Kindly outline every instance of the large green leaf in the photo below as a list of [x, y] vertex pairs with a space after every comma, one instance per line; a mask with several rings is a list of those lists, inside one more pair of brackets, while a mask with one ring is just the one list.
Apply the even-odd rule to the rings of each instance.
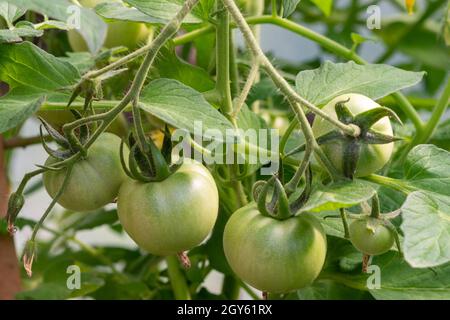
[[311, 196], [305, 205], [301, 210], [304, 211], [316, 212], [334, 210], [340, 208], [348, 208], [368, 200], [372, 198], [376, 192], [369, 183], [361, 180], [355, 180], [353, 181], [347, 181], [334, 183], [326, 186], [321, 186], [314, 190]]
[[[139, 105], [141, 109], [152, 114], [167, 123], [177, 128], [186, 130], [193, 134], [195, 122], [201, 123], [204, 135], [206, 129], [219, 130], [224, 138], [227, 129], [233, 129], [232, 125], [222, 114], [209, 104], [199, 92], [175, 80], [167, 79], [159, 79], [152, 82], [143, 89], [140, 99]], [[214, 137], [207, 134], [206, 137]]]
[[47, 53], [33, 44], [28, 42], [17, 44], [5, 44], [0, 46], [0, 80], [9, 84], [11, 90], [7, 95], [0, 98], [0, 133], [16, 126], [25, 120], [38, 109], [45, 99], [45, 94], [75, 84], [80, 76], [76, 68], [69, 63], [61, 60]]
[[200, 92], [204, 92], [214, 89], [215, 84], [207, 72], [203, 69], [197, 66], [188, 63], [180, 59], [176, 54], [174, 48], [164, 48], [160, 53], [154, 65], [155, 69], [152, 69], [152, 74], [157, 78], [168, 78], [177, 80], [186, 85]]
[[140, 22], [152, 24], [159, 23], [164, 23], [164, 20], [144, 13], [135, 8], [133, 8], [126, 6], [121, 3], [111, 2], [105, 2], [100, 4], [95, 7], [97, 14], [108, 20], [122, 20], [127, 21]]
[[450, 197], [436, 194], [429, 192], [416, 191], [410, 194], [402, 207], [402, 220], [401, 228], [404, 234], [404, 241], [403, 245], [405, 254], [405, 258], [411, 266], [423, 268], [437, 266], [446, 263], [450, 261]]
[[414, 72], [406, 71], [387, 65], [359, 65], [353, 62], [335, 64], [331, 62], [327, 61], [319, 69], [302, 71], [297, 75], [296, 84], [297, 92], [303, 97], [314, 104], [321, 105], [325, 104], [337, 96], [348, 93], [357, 93], [365, 95], [375, 100], [400, 90], [414, 85], [421, 81], [424, 74], [423, 72]]
[[425, 190], [445, 195], [450, 196], [450, 153], [433, 145], [420, 145], [412, 149], [407, 158], [405, 165], [405, 179], [408, 184], [411, 185], [417, 189]]
[[[94, 10], [86, 8], [80, 8], [80, 21], [81, 27], [79, 31], [85, 40], [91, 52], [96, 52], [100, 50], [106, 37], [107, 27], [106, 23], [96, 14]], [[55, 19], [62, 21], [68, 21], [71, 16], [72, 16], [73, 12], [69, 7], [73, 7], [74, 3], [69, 0], [50, 1], [46, 0], [8, 0], [9, 3], [24, 9], [31, 10]]]
[[5, 1], [1, 1], [0, 4], [0, 17], [3, 17], [6, 22], [8, 25], [12, 25], [15, 21], [25, 14], [26, 10], [27, 9], [21, 8], [20, 8], [11, 3]]
[[[153, 18], [158, 19], [164, 21], [168, 21], [172, 19], [181, 8], [184, 1], [180, 0], [126, 0], [124, 1], [146, 14]], [[199, 18], [192, 13], [189, 13], [183, 21], [185, 23], [199, 23], [203, 21]]]

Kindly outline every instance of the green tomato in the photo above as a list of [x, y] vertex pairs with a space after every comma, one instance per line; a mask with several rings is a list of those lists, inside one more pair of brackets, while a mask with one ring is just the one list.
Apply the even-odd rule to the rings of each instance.
[[[117, 197], [119, 189], [126, 176], [121, 164], [120, 159], [119, 150], [121, 141], [119, 137], [110, 133], [102, 133], [89, 149], [87, 158], [76, 162], [73, 166], [71, 177], [66, 188], [58, 200], [58, 203], [66, 209], [74, 211], [90, 211], [98, 209], [111, 202]], [[44, 185], [49, 195], [54, 198], [60, 190], [66, 175], [67, 169], [57, 171], [46, 171], [43, 176]], [[49, 157], [44, 165], [50, 166], [59, 160]]]
[[282, 221], [269, 217], [263, 216], [258, 210], [254, 202], [240, 209], [233, 214], [225, 226], [223, 241], [225, 255], [232, 269], [240, 278], [254, 287], [265, 292], [282, 293], [298, 289], [310, 285], [316, 278], [322, 269], [325, 260], [327, 248], [326, 235], [320, 223], [312, 214], [302, 214]]
[[[124, 46], [132, 50], [136, 48], [140, 44], [146, 42], [151, 35], [151, 29], [142, 23], [123, 21], [116, 21], [112, 22], [108, 22], [108, 26], [107, 35], [104, 43], [104, 47], [109, 48]], [[88, 51], [87, 45], [80, 33], [75, 30], [69, 30], [68, 35], [68, 39], [73, 51], [78, 52]], [[112, 0], [81, 0], [80, 4], [85, 7], [89, 8], [93, 8], [97, 5], [104, 2], [115, 2]]]
[[170, 255], [189, 250], [203, 242], [211, 231], [217, 218], [219, 200], [218, 191], [214, 179], [207, 169], [199, 163], [185, 159], [181, 167], [166, 179], [160, 182], [145, 183], [130, 179], [125, 181], [119, 191], [118, 204], [118, 215], [123, 228], [137, 244], [138, 246], [152, 254], [159, 255]]
[[393, 233], [377, 219], [373, 218], [366, 219], [362, 219], [356, 220], [350, 224], [349, 230], [351, 243], [360, 251], [365, 254], [372, 255], [379, 255], [389, 251], [392, 247], [395, 241]]
[[[394, 143], [386, 144], [362, 144], [360, 155], [357, 165], [355, 176], [360, 177], [369, 175], [383, 168], [390, 159], [393, 151]], [[322, 110], [333, 118], [337, 119], [335, 108], [336, 103], [351, 99], [344, 105], [355, 115], [374, 108], [381, 107], [375, 101], [361, 94], [345, 94], [335, 98], [325, 105]], [[343, 142], [337, 141], [331, 141], [333, 142], [321, 145], [321, 148], [337, 169], [343, 173], [343, 163], [344, 147]], [[331, 123], [321, 117], [317, 116], [313, 124], [312, 128], [315, 137], [319, 137], [331, 131], [336, 129]], [[371, 129], [377, 132], [387, 135], [392, 136], [393, 134], [392, 126], [388, 117], [384, 117], [374, 124]]]

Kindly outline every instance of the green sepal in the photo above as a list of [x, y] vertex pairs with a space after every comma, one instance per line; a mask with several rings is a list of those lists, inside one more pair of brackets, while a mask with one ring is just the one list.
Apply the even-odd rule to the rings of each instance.
[[172, 161], [172, 153], [173, 145], [172, 143], [170, 129], [169, 131], [168, 127], [166, 123], [164, 130], [164, 137], [161, 152], [162, 153], [164, 158], [167, 163], [171, 163]]
[[334, 141], [343, 139], [344, 137], [344, 136], [341, 132], [337, 130], [333, 130], [317, 138], [316, 140], [319, 145], [326, 144]]
[[129, 155], [129, 167], [132, 178], [139, 181], [144, 182], [149, 182], [152, 180], [148, 177], [147, 177], [140, 172], [138, 164], [134, 155], [135, 154], [135, 150], [138, 149], [138, 145], [136, 144], [131, 147]]
[[59, 160], [63, 160], [67, 159], [74, 154], [73, 153], [70, 149], [57, 150], [54, 150], [47, 145], [47, 143], [44, 138], [43, 133], [42, 126], [40, 126], [40, 134], [42, 142], [42, 145], [44, 149], [50, 156]]
[[277, 190], [278, 197], [277, 202], [278, 204], [276, 214], [272, 214], [273, 217], [279, 220], [284, 220], [290, 218], [292, 215], [287, 195], [282, 183], [281, 182], [278, 178], [275, 178], [274, 183], [275, 190]]
[[335, 105], [335, 111], [339, 121], [345, 124], [349, 124], [353, 122], [354, 118], [354, 117], [352, 113], [345, 105], [350, 99], [349, 97], [347, 100], [338, 102]]
[[350, 139], [344, 143], [343, 166], [343, 170], [344, 176], [352, 180], [356, 171], [357, 165], [359, 159], [361, 146], [359, 142], [355, 139]]
[[121, 165], [123, 169], [127, 176], [131, 178], [131, 179], [135, 179], [135, 178], [130, 171], [125, 160], [124, 151], [125, 140], [124, 142], [123, 138], [121, 141], [119, 153], [120, 157]]
[[396, 113], [390, 109], [385, 107], [378, 107], [358, 114], [354, 118], [353, 124], [357, 125], [361, 130], [362, 134], [367, 131], [377, 122], [384, 117], [388, 117], [396, 121], [400, 124], [402, 124], [402, 122]]
[[[86, 123], [85, 125], [83, 125], [78, 128], [79, 134], [79, 139], [81, 143], [82, 144], [83, 144], [88, 140], [90, 136], [90, 132], [89, 127]], [[71, 114], [72, 113], [76, 120], [83, 118], [81, 114], [81, 113], [74, 109], [70, 109]]]
[[266, 204], [267, 195], [271, 184], [273, 184], [275, 178], [274, 176], [266, 182], [265, 183], [260, 192], [258, 196], [255, 200], [257, 204], [258, 209], [261, 214], [265, 216], [272, 217], [272, 215], [269, 211]]
[[16, 193], [12, 193], [9, 198], [7, 212], [6, 219], [8, 227], [7, 226], [8, 232], [12, 235], [15, 231], [15, 222], [16, 218], [23, 207], [25, 202], [24, 196], [21, 194]]
[[386, 144], [402, 140], [404, 139], [400, 138], [383, 134], [376, 132], [372, 130], [370, 130], [366, 132], [361, 136], [361, 141], [366, 144]]
[[[44, 127], [50, 136], [57, 144], [63, 148], [67, 149], [71, 147], [67, 139], [62, 135], [47, 122], [43, 119], [43, 118], [39, 117], [38, 118], [42, 124], [41, 128], [42, 129], [42, 126]], [[43, 137], [42, 130], [41, 130], [41, 137]]]
[[308, 165], [308, 167], [305, 171], [305, 185], [304, 189], [297, 199], [294, 200], [290, 206], [290, 209], [293, 214], [296, 214], [304, 205], [308, 200], [311, 194], [312, 190], [312, 170], [310, 165]]

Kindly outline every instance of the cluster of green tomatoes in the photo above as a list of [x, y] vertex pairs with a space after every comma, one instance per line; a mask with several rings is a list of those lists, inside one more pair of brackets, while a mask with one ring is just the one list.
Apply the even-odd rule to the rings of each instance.
[[[100, 135], [89, 149], [87, 157], [73, 164], [70, 178], [63, 193], [58, 197], [58, 203], [65, 208], [74, 211], [92, 211], [117, 200], [119, 219], [124, 229], [139, 247], [152, 254], [164, 256], [180, 254], [201, 244], [211, 232], [217, 219], [219, 204], [218, 190], [214, 178], [205, 166], [188, 158], [172, 173], [160, 181], [141, 181], [130, 177], [119, 154], [120, 148], [126, 155], [131, 151], [122, 145], [120, 137], [107, 132]], [[254, 287], [266, 292], [280, 293], [287, 292], [310, 285], [321, 272], [326, 257], [327, 247], [326, 235], [320, 221], [311, 213], [303, 213], [282, 219], [262, 214], [254, 201], [234, 213], [226, 224], [223, 239], [224, 252], [229, 263], [236, 275]], [[350, 226], [350, 239], [356, 248], [368, 255], [378, 255], [390, 250], [394, 242], [393, 233], [380, 221], [367, 215], [353, 221]], [[373, 173], [383, 167], [390, 158], [392, 151], [392, 143], [384, 144], [365, 144], [361, 147], [355, 176], [362, 176]], [[372, 100], [359, 94], [348, 94], [334, 99], [322, 109], [330, 115], [336, 118], [335, 105], [342, 100], [353, 115], [380, 107]], [[344, 172], [344, 144], [335, 141], [321, 146], [323, 150], [338, 170]], [[55, 197], [60, 190], [66, 175], [66, 170], [44, 172], [44, 185], [50, 196]], [[392, 128], [388, 117], [383, 117], [372, 126], [372, 130], [387, 135], [392, 135]], [[313, 123], [313, 132], [319, 137], [335, 128], [320, 118]], [[45, 164], [48, 168], [58, 160], [50, 156]]]
[[[81, 212], [93, 211], [116, 201], [119, 219], [124, 229], [139, 247], [152, 254], [161, 256], [174, 255], [186, 252], [202, 243], [210, 234], [215, 224], [219, 209], [219, 194], [214, 178], [205, 166], [188, 158], [162, 179], [155, 180], [135, 179], [123, 161], [131, 152], [114, 133], [106, 132], [101, 134], [88, 150], [87, 156], [74, 164], [62, 193], [61, 189], [66, 179], [67, 169], [45, 171], [44, 184], [47, 191], [63, 207], [69, 210]], [[282, 218], [261, 213], [256, 200], [236, 211], [227, 222], [223, 237], [224, 252], [229, 264], [238, 277], [261, 291], [275, 293], [284, 293], [310, 285], [317, 277], [323, 268], [327, 251], [326, 235], [320, 221], [311, 213], [294, 214]], [[348, 146], [353, 144], [357, 145], [357, 158], [351, 169], [351, 178], [369, 175], [379, 170], [390, 160], [394, 143], [381, 140], [394, 134], [388, 116], [376, 116], [366, 132], [365, 143], [362, 138], [344, 137], [336, 140], [322, 141], [321, 148], [331, 162], [344, 176], [348, 176], [349, 165]], [[351, 223], [349, 230], [350, 240], [357, 249], [367, 255], [380, 255], [390, 250], [394, 243], [394, 235], [382, 219], [363, 215]], [[323, 109], [330, 116], [349, 123], [359, 115], [381, 108], [376, 102], [360, 94], [345, 94], [330, 101]], [[125, 46], [132, 48], [150, 36], [151, 32], [144, 24], [125, 22], [110, 23], [105, 47]], [[318, 140], [336, 130], [328, 121], [316, 117], [312, 130]], [[69, 41], [74, 51], [87, 51], [87, 46], [77, 31], [70, 31]], [[66, 118], [53, 119], [51, 112], [39, 115], [57, 127], [75, 119], [69, 112], [65, 112]], [[123, 133], [123, 119], [118, 117], [108, 131]], [[83, 6], [92, 7], [103, 1], [93, 0], [79, 1]], [[50, 155], [45, 165], [50, 167], [59, 160]], [[339, 116], [337, 106], [345, 105], [347, 114]]]

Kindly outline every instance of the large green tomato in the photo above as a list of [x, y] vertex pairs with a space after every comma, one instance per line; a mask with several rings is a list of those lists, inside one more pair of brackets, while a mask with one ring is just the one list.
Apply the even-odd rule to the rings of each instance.
[[[109, 133], [102, 133], [89, 149], [87, 158], [76, 162], [73, 167], [71, 176], [67, 186], [58, 201], [60, 205], [69, 210], [76, 211], [90, 211], [98, 209], [111, 202], [117, 197], [119, 189], [126, 176], [121, 166], [119, 151], [121, 140], [116, 135]], [[43, 179], [45, 187], [50, 196], [54, 198], [60, 190], [64, 180], [67, 169], [59, 171], [48, 171], [44, 173]], [[50, 166], [59, 160], [49, 156], [45, 164]]]
[[270, 217], [263, 216], [258, 210], [254, 202], [240, 209], [233, 214], [227, 223], [224, 232], [223, 242], [225, 255], [232, 269], [240, 278], [254, 287], [265, 292], [280, 293], [292, 291], [310, 285], [316, 278], [322, 269], [325, 260], [327, 245], [325, 233], [319, 221], [313, 216], [309, 214], [304, 214], [280, 221]]
[[206, 168], [199, 163], [186, 159], [181, 167], [174, 173], [166, 179], [160, 182], [145, 183], [130, 179], [125, 181], [119, 191], [118, 204], [118, 215], [123, 228], [138, 245], [138, 246], [152, 254], [159, 255], [171, 255], [191, 249], [204, 241], [211, 231], [217, 218], [219, 201], [218, 192], [214, 179]]
[[[375, 218], [369, 218], [367, 219], [356, 220], [350, 224], [349, 230], [351, 243], [360, 251], [365, 254], [372, 255], [379, 255], [389, 251], [392, 247], [395, 240], [392, 231], [390, 230]], [[370, 228], [368, 225], [368, 221], [370, 221]]]
[[[132, 50], [136, 48], [140, 44], [145, 43], [151, 34], [151, 30], [143, 23], [123, 21], [108, 22], [108, 29], [106, 38], [104, 43], [104, 47], [109, 48], [124, 46]], [[68, 35], [68, 39], [72, 49], [76, 52], [89, 51], [86, 43], [82, 36], [75, 30], [69, 30]], [[88, 8], [93, 8], [97, 5], [104, 2], [114, 2], [114, 0], [79, 0], [81, 5]]]
[[[360, 156], [357, 165], [355, 176], [360, 177], [369, 175], [383, 168], [390, 159], [393, 151], [394, 143], [386, 144], [362, 144]], [[361, 94], [345, 94], [335, 98], [325, 105], [322, 110], [332, 117], [337, 119], [335, 108], [336, 103], [351, 99], [344, 105], [355, 115], [374, 108], [381, 107], [375, 101]], [[321, 148], [339, 171], [343, 172], [343, 163], [344, 147], [343, 142], [334, 140], [332, 142], [321, 145]], [[317, 116], [312, 127], [315, 137], [319, 137], [331, 131], [336, 129], [333, 125], [321, 117]], [[371, 129], [377, 132], [387, 135], [392, 136], [393, 134], [392, 126], [388, 117], [384, 117], [374, 124]]]

